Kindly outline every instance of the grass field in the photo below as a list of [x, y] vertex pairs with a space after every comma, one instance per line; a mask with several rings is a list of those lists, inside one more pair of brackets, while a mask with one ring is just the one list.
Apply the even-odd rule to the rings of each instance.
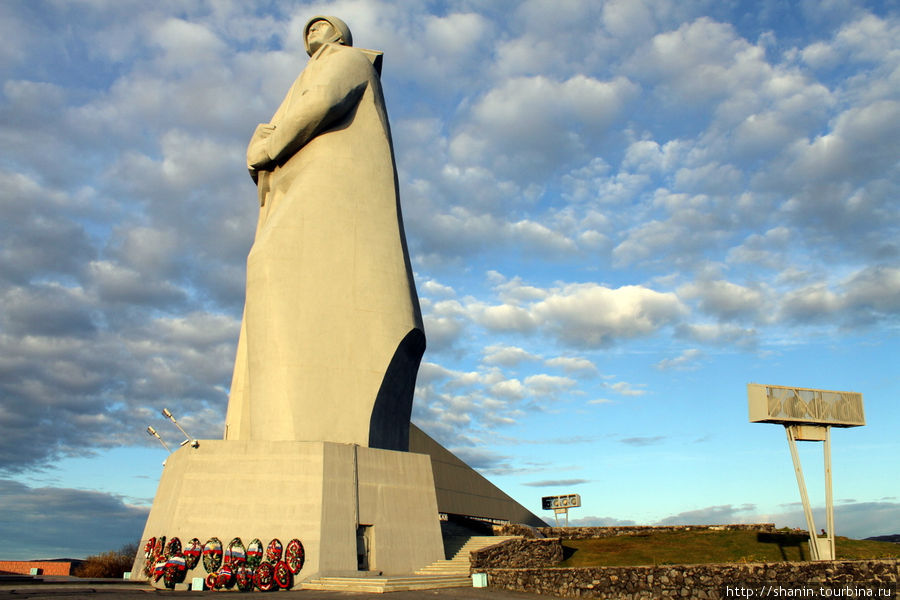
[[[786, 531], [771, 533], [744, 531], [684, 531], [651, 533], [643, 535], [581, 540], [567, 540], [563, 541], [565, 560], [558, 566], [569, 567], [592, 566], [624, 566], [666, 564], [696, 564], [726, 562], [760, 562], [803, 561], [809, 559], [807, 535]], [[900, 558], [900, 544], [850, 539], [838, 536], [835, 543], [837, 559]]]

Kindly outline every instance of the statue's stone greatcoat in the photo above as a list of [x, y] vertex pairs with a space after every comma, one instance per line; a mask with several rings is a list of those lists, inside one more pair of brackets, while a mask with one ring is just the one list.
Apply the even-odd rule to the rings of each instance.
[[246, 302], [226, 421], [225, 439], [332, 441], [406, 451], [415, 375], [425, 346], [422, 320], [405, 242], [390, 131], [378, 73], [363, 50], [328, 42], [314, 53], [271, 120], [257, 129], [248, 150], [248, 162], [258, 186], [261, 209], [255, 240], [248, 258]]

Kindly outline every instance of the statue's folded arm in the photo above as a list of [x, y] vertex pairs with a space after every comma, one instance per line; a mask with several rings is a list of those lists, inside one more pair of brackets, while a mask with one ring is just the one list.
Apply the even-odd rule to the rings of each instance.
[[267, 153], [273, 163], [283, 163], [315, 137], [338, 123], [353, 110], [365, 92], [372, 67], [367, 59], [354, 49], [348, 48], [324, 49], [330, 53], [319, 59], [316, 70], [302, 88], [289, 95], [284, 106], [279, 109], [280, 118], [272, 123], [274, 129], [265, 141]]

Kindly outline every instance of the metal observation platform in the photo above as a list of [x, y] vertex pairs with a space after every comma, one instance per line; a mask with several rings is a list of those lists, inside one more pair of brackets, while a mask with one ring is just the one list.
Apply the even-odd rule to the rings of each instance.
[[[810, 539], [810, 555], [813, 560], [835, 560], [835, 534], [832, 485], [831, 450], [831, 427], [841, 428], [863, 426], [865, 422], [862, 393], [757, 384], [752, 383], [747, 385], [750, 422], [778, 423], [784, 426], [796, 476]], [[823, 442], [826, 513], [826, 537], [818, 537], [797, 448], [797, 441]]]

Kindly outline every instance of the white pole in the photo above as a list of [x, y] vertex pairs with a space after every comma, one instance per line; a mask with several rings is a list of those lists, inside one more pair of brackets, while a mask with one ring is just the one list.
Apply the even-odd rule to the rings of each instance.
[[810, 556], [812, 560], [819, 560], [815, 526], [808, 496], [806, 488], [793, 430], [791, 425], [785, 425], [785, 428], [800, 493], [809, 534], [810, 542]]
[[830, 560], [836, 559], [835, 548], [835, 536], [833, 506], [832, 481], [831, 454], [830, 434], [831, 426], [826, 426], [825, 431], [824, 450], [825, 472], [826, 512], [826, 520], [827, 536], [830, 548]]

